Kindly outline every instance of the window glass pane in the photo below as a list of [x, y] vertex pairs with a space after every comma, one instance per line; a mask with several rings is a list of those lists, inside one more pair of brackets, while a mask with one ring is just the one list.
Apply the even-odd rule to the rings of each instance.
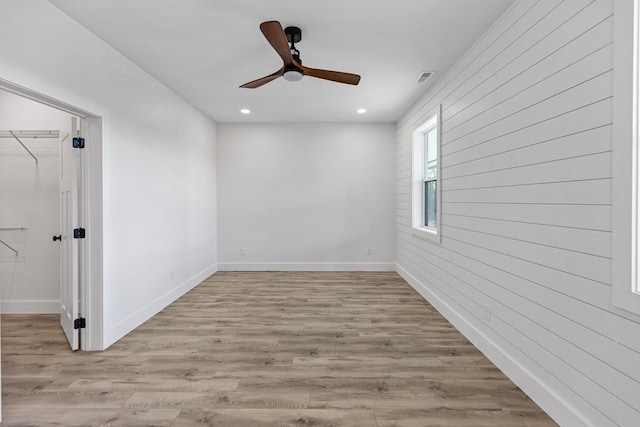
[[437, 181], [426, 181], [424, 187], [424, 227], [435, 228], [437, 227], [436, 220], [436, 201], [437, 203], [436, 195]]
[[412, 156], [411, 175], [412, 179], [411, 192], [411, 226], [417, 236], [437, 242], [441, 242], [439, 214], [438, 209], [439, 198], [438, 193], [440, 189], [438, 183], [440, 172], [440, 166], [438, 158], [441, 152], [439, 125], [441, 107], [439, 104], [430, 117], [412, 132]]
[[437, 147], [437, 128], [434, 127], [424, 134], [425, 150], [425, 162], [426, 166], [425, 171], [425, 178], [437, 178], [437, 162], [438, 158]]

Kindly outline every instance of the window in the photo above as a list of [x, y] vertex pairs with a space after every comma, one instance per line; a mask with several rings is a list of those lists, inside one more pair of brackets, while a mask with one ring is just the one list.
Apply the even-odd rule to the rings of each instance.
[[640, 314], [640, 292], [638, 267], [640, 259], [639, 206], [640, 194], [639, 167], [640, 163], [639, 136], [640, 109], [638, 104], [639, 96], [640, 79], [638, 71], [640, 67], [640, 38], [638, 26], [640, 9], [640, 0], [614, 2], [614, 46], [613, 123], [612, 206], [612, 274], [611, 301], [613, 306], [631, 313]]
[[413, 164], [412, 179], [412, 224], [414, 236], [425, 238], [440, 242], [440, 208], [441, 200], [440, 193], [441, 189], [440, 180], [440, 105], [436, 110], [429, 114], [429, 119], [416, 129], [413, 133], [413, 143], [412, 160]]

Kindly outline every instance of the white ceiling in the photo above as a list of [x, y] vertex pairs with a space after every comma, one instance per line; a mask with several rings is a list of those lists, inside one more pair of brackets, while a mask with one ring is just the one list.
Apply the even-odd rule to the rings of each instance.
[[[511, 4], [512, 0], [187, 0], [49, 0], [57, 7], [217, 122], [328, 122], [353, 121], [394, 122], [487, 30]], [[282, 61], [259, 30], [259, 23], [277, 19], [283, 26], [294, 25], [302, 29], [302, 41], [297, 45], [305, 66], [360, 74], [363, 78], [357, 87], [307, 77], [299, 82], [288, 82], [280, 78], [258, 89], [240, 89], [240, 85], [272, 73], [282, 67]], [[436, 73], [422, 86], [414, 81], [423, 70]], [[245, 116], [240, 113], [240, 108], [249, 108], [253, 113]], [[365, 108], [369, 111], [362, 116], [356, 113], [357, 108]]]

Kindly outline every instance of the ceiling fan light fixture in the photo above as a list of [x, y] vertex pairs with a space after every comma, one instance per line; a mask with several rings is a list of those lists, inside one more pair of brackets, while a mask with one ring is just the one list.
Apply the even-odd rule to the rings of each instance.
[[291, 70], [286, 70], [283, 75], [284, 79], [288, 81], [293, 81], [291, 82], [300, 81], [303, 77], [303, 73], [300, 71], [296, 69], [289, 69]]

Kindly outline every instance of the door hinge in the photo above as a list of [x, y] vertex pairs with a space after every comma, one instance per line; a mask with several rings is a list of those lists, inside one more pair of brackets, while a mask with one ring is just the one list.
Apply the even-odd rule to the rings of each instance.
[[81, 329], [86, 328], [86, 319], [81, 317], [79, 318], [74, 320], [74, 329]]
[[78, 148], [82, 149], [85, 148], [85, 139], [80, 137], [74, 137], [72, 141], [73, 148]]
[[84, 228], [77, 228], [73, 230], [73, 237], [76, 239], [84, 239], [86, 236], [86, 232]]

